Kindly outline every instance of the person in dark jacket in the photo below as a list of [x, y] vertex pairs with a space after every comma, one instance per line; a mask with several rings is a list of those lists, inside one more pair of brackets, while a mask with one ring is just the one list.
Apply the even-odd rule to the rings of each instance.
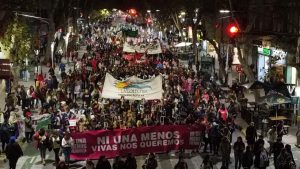
[[250, 126], [247, 127], [246, 132], [246, 139], [248, 144], [251, 148], [252, 150], [254, 147], [255, 141], [257, 137], [257, 133], [256, 129], [254, 125], [254, 122], [252, 122], [251, 121]]
[[125, 163], [125, 165], [124, 169], [137, 169], [137, 165], [135, 157], [134, 157], [130, 152], [127, 156]]
[[288, 152], [287, 153], [287, 149], [283, 148], [280, 153], [276, 161], [276, 169], [291, 169], [295, 167], [295, 164], [292, 158]]
[[156, 169], [157, 167], [157, 160], [155, 159], [155, 155], [152, 153], [150, 153], [148, 158], [146, 160], [144, 166], [143, 164], [143, 169]]
[[243, 153], [245, 149], [245, 145], [242, 139], [242, 137], [238, 137], [236, 142], [235, 142], [233, 147], [235, 160], [235, 169], [239, 169], [241, 168], [242, 158]]
[[6, 156], [9, 161], [9, 169], [16, 169], [16, 165], [18, 160], [22, 155], [23, 157], [23, 152], [21, 148], [18, 143], [15, 142], [15, 138], [16, 139], [13, 135], [10, 139], [10, 141], [6, 148], [5, 152], [6, 154]]
[[213, 164], [212, 160], [211, 160], [209, 155], [206, 155], [204, 158], [202, 163], [200, 167], [202, 169], [213, 169]]
[[124, 161], [123, 162], [119, 156], [118, 156], [116, 157], [115, 158], [115, 159], [113, 163], [113, 169], [124, 169], [125, 164]]
[[257, 152], [258, 149], [259, 151], [259, 146], [262, 145], [264, 146], [265, 143], [262, 134], [261, 136], [260, 134], [259, 139], [258, 138], [254, 145], [253, 153], [256, 154]]
[[269, 159], [267, 151], [265, 149], [262, 144], [260, 144], [259, 149], [257, 154], [255, 154], [255, 158], [254, 163], [255, 168], [260, 169], [266, 169], [267, 166], [268, 168], [269, 164]]
[[284, 145], [281, 140], [282, 139], [278, 137], [276, 142], [275, 142], [273, 146], [274, 160], [274, 164], [276, 169], [278, 167], [276, 166], [277, 164], [277, 159], [281, 151], [284, 147]]
[[221, 141], [222, 136], [219, 128], [218, 124], [214, 122], [212, 127], [209, 132], [209, 136], [211, 140], [211, 143], [212, 149], [215, 155], [217, 155], [219, 150], [219, 146]]
[[100, 157], [97, 163], [96, 168], [97, 169], [111, 169], [111, 166], [109, 162], [106, 158], [105, 156], [100, 156]]
[[250, 169], [253, 164], [253, 152], [252, 154], [250, 146], [248, 146], [247, 145], [246, 150], [243, 154], [242, 157], [242, 165], [244, 169]]
[[9, 130], [9, 126], [8, 121], [5, 121], [2, 125], [1, 123], [0, 132], [0, 137], [2, 145], [2, 152], [6, 151], [5, 150], [6, 143], [7, 145], [9, 142], [10, 135]]
[[286, 150], [288, 155], [289, 155], [293, 162], [294, 163], [296, 164], [294, 159], [293, 154], [291, 150], [291, 145], [290, 144], [286, 144], [285, 147]]
[[179, 159], [177, 163], [174, 168], [175, 169], [188, 169], [188, 165], [187, 164], [184, 160], [183, 156], [179, 156]]

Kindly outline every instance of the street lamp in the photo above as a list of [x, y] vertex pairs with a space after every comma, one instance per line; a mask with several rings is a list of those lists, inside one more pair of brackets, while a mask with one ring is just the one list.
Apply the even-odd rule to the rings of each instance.
[[36, 72], [38, 75], [39, 70], [38, 72], [38, 68], [39, 62], [38, 64], [39, 58], [38, 59], [39, 55], [39, 50], [38, 49], [34, 50], [34, 51], [36, 55]]
[[52, 68], [54, 68], [54, 52], [55, 42], [52, 42], [51, 45], [51, 62], [52, 66], [51, 64]]
[[151, 10], [147, 10], [147, 13], [151, 13]]
[[232, 11], [225, 9], [221, 9], [223, 10], [219, 10], [219, 13], [226, 14], [230, 13]]
[[65, 37], [65, 44], [66, 50], [65, 48], [66, 56], [67, 58], [67, 55], [68, 44], [70, 33], [68, 32]]

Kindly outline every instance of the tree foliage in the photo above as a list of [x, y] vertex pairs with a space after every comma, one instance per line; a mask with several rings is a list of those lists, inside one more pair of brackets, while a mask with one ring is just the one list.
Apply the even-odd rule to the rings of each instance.
[[107, 9], [99, 9], [101, 10], [96, 10], [92, 11], [92, 13], [90, 15], [91, 19], [94, 20], [102, 19], [110, 16], [111, 14], [111, 12]]
[[6, 30], [2, 39], [0, 39], [1, 43], [2, 44], [4, 48], [5, 54], [9, 56], [9, 58], [13, 61], [17, 61], [22, 60], [29, 56], [30, 52], [32, 52], [32, 44], [33, 40], [29, 27], [25, 21], [23, 19], [16, 16], [12, 22], [7, 26]]

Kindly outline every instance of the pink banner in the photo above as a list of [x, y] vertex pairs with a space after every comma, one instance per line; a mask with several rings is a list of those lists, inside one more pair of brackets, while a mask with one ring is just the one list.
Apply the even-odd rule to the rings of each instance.
[[116, 156], [122, 156], [131, 153], [134, 155], [143, 155], [152, 152], [158, 153], [172, 150], [187, 149], [194, 149], [200, 146], [200, 132], [199, 128], [191, 126], [185, 125], [167, 125], [165, 126], [158, 126], [135, 128], [124, 130], [104, 130], [90, 131], [82, 133], [73, 133], [72, 137], [74, 140], [74, 146], [72, 147], [72, 151], [71, 158], [78, 160], [93, 159], [98, 159], [100, 155], [104, 155], [108, 158], [112, 158]]

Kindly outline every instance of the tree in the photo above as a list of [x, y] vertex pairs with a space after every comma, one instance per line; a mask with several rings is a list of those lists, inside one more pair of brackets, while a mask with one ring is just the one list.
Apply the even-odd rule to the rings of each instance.
[[43, 60], [47, 62], [50, 61], [51, 57], [51, 44], [54, 40], [55, 28], [54, 16], [56, 11], [56, 9], [60, 0], [51, 0], [50, 4], [48, 4], [47, 12], [49, 23], [48, 40], [46, 49], [46, 53], [45, 60]]
[[28, 26], [24, 19], [17, 16], [15, 16], [14, 21], [10, 22], [5, 31], [4, 36], [1, 40], [1, 44], [3, 45], [4, 49], [7, 53], [6, 53], [13, 62], [17, 62], [24, 59], [29, 57], [29, 56], [32, 52], [32, 44], [33, 40], [32, 35]]

